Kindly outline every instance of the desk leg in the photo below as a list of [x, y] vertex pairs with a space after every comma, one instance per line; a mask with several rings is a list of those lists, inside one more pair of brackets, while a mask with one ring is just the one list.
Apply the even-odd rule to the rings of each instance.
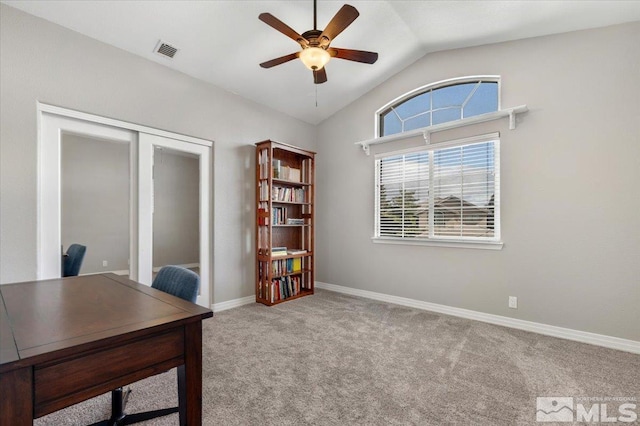
[[202, 426], [202, 322], [199, 321], [185, 326], [185, 361], [186, 397], [186, 421], [188, 426]]
[[32, 391], [33, 377], [32, 368], [28, 367], [0, 374], [0, 426], [20, 426], [33, 424], [33, 396]]

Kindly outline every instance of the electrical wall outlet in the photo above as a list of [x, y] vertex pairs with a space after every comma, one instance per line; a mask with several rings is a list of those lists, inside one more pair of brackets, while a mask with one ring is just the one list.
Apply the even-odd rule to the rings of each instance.
[[103, 260], [102, 265], [103, 267], [107, 267], [108, 266], [108, 262], [107, 260]]
[[508, 303], [508, 307], [513, 309], [517, 309], [517, 297], [515, 296], [509, 296]]

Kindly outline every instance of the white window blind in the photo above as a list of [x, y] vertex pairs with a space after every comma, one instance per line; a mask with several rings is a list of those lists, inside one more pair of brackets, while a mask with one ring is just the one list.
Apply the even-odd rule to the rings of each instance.
[[375, 237], [380, 238], [404, 240], [500, 241], [499, 216], [499, 141], [497, 133], [443, 144], [438, 147], [380, 155], [376, 159], [376, 222]]

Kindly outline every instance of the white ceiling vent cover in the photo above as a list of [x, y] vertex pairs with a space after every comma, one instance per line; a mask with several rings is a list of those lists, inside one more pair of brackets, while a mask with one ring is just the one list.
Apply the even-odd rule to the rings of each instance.
[[173, 58], [179, 49], [161, 40], [159, 40], [154, 50], [154, 52], [158, 54], [159, 55], [169, 58]]

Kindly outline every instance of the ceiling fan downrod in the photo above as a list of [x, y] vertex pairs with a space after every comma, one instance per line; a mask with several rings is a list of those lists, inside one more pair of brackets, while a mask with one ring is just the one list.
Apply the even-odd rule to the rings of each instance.
[[317, 30], [317, 0], [314, 0], [313, 5], [314, 3], [314, 19], [313, 26], [314, 30]]

